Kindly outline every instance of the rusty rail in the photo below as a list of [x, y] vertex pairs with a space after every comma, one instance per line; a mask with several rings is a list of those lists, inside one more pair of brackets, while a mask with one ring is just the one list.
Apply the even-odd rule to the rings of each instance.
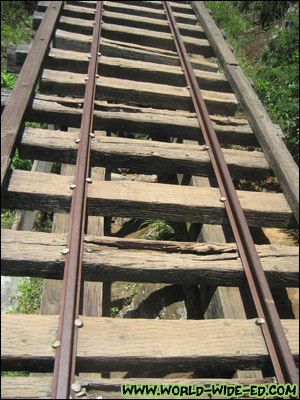
[[256, 309], [258, 317], [257, 322], [261, 327], [272, 362], [278, 383], [284, 384], [289, 383], [299, 385], [299, 378], [296, 366], [289, 347], [270, 289], [262, 268], [251, 234], [238, 198], [227, 166], [200, 90], [184, 44], [170, 5], [168, 1], [163, 1], [164, 8], [180, 60], [181, 66], [184, 73], [201, 129], [218, 183], [221, 194], [220, 201], [224, 202], [225, 207], [234, 235]]
[[63, 285], [62, 303], [57, 340], [57, 345], [52, 392], [52, 398], [58, 398], [65, 399], [72, 395], [72, 391], [71, 386], [74, 382], [76, 354], [77, 331], [80, 326], [80, 320], [78, 320], [80, 296], [83, 239], [85, 224], [87, 196], [87, 186], [89, 183], [90, 144], [93, 122], [94, 100], [95, 96], [98, 65], [99, 49], [103, 3], [101, 0], [97, 5], [91, 50], [85, 94], [83, 111], [80, 134], [80, 139], [76, 163], [75, 181], [71, 188], [74, 192], [72, 200], [67, 248], [65, 250], [66, 256]]

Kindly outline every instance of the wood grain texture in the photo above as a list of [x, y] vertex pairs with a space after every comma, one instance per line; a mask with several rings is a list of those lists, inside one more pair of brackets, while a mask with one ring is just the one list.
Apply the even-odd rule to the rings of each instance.
[[[193, 111], [193, 106], [189, 91], [186, 87], [182, 88], [163, 84], [163, 85], [144, 82], [142, 84], [133, 80], [119, 79], [100, 76], [97, 81], [96, 94], [96, 99], [117, 102], [123, 102], [129, 104], [157, 108], [165, 108], [173, 110], [180, 110]], [[86, 75], [60, 71], [44, 70], [41, 80], [40, 87], [40, 92], [56, 93], [60, 96], [66, 95], [76, 97], [84, 96], [85, 84], [85, 79]], [[210, 113], [234, 116], [237, 106], [237, 102], [233, 94], [202, 90], [201, 92]]]
[[[129, 60], [122, 58], [116, 58], [101, 56], [99, 60], [99, 72], [101, 76], [120, 78], [130, 80], [139, 81], [185, 87], [186, 83], [183, 73], [180, 67], [164, 65], [148, 62], [143, 62], [136, 60]], [[86, 54], [78, 52], [52, 48], [44, 64], [45, 68], [63, 71], [68, 71], [76, 73], [86, 73], [88, 65], [88, 58]], [[196, 69], [195, 74], [201, 89], [222, 92], [232, 92], [230, 85], [223, 74], [214, 72], [197, 70]]]
[[[139, 171], [183, 173], [193, 175], [209, 176], [213, 173], [208, 152], [203, 146], [196, 146], [172, 143], [174, 144], [152, 141], [144, 141], [132, 139], [96, 136], [91, 143], [91, 165], [118, 168], [128, 168]], [[25, 159], [39, 159], [58, 162], [75, 164], [76, 160], [78, 145], [75, 141], [79, 134], [31, 128], [25, 128], [20, 149], [21, 156]], [[236, 178], [249, 177], [264, 177], [270, 173], [269, 166], [262, 153], [255, 151], [251, 152], [227, 149], [223, 149], [224, 156], [232, 176]]]
[[[119, 2], [106, 2], [104, 6], [105, 13], [107, 11], [111, 11], [115, 13], [121, 13], [127, 15], [152, 18], [152, 19], [165, 20], [165, 16], [162, 8], [160, 9], [149, 9], [148, 3], [144, 2], [139, 2], [142, 4], [138, 6], [136, 1], [132, 5]], [[82, 5], [79, 7], [73, 4], [69, 4], [64, 7], [63, 14], [76, 18], [93, 19], [91, 16], [93, 11], [87, 6], [83, 7]], [[182, 8], [176, 9], [175, 6], [174, 13], [178, 22], [181, 23], [195, 25], [196, 19], [194, 15], [190, 14], [182, 13]], [[41, 11], [45, 11], [47, 7], [47, 4], [41, 4], [38, 9]]]
[[[105, 38], [114, 40], [114, 39], [126, 42], [155, 47], [174, 51], [175, 49], [170, 29], [166, 29], [160, 30], [160, 34], [157, 35], [156, 31], [160, 29], [160, 25], [154, 30], [149, 29], [144, 29], [143, 17], [137, 17], [140, 23], [138, 27], [128, 23], [124, 25], [121, 18], [121, 23], [114, 24], [108, 22], [118, 22], [113, 18], [107, 20], [106, 15], [104, 11], [103, 19], [104, 23], [102, 27], [101, 35]], [[66, 16], [62, 16], [58, 26], [60, 30], [88, 35], [92, 35], [92, 21], [83, 19], [74, 18]], [[192, 30], [182, 29], [183, 39], [188, 51], [195, 54], [200, 54], [206, 57], [213, 57], [213, 52], [207, 40], [203, 38], [203, 33], [200, 38], [195, 38], [190, 35], [184, 37], [184, 33]], [[36, 30], [43, 18], [43, 14], [39, 13], [34, 15], [34, 24]], [[163, 21], [164, 25], [168, 28], [167, 22]], [[131, 20], [135, 20], [135, 18], [131, 16]], [[66, 10], [66, 6], [64, 7], [64, 14]], [[108, 13], [111, 15], [115, 15], [115, 13]], [[181, 24], [181, 28], [183, 28], [184, 24]], [[153, 27], [153, 18], [152, 23], [151, 27]], [[94, 15], [92, 11], [88, 11]], [[119, 21], [120, 23], [120, 13], [119, 15]], [[196, 27], [193, 27], [194, 31]]]
[[[146, 108], [135, 106], [127, 106], [123, 104], [106, 104], [103, 102], [96, 101], [96, 109], [94, 112], [94, 129], [107, 130], [113, 132], [143, 133], [148, 134], [154, 137], [175, 137], [187, 139], [199, 140], [202, 144], [204, 141], [200, 133], [199, 124], [195, 114], [182, 111], [163, 110]], [[29, 112], [27, 117], [30, 122], [51, 123], [56, 120], [58, 124], [65, 126], [80, 127], [83, 99], [63, 98], [38, 94], [35, 98], [32, 108]], [[214, 122], [214, 127], [220, 143], [245, 145], [246, 146], [257, 146], [257, 141], [249, 125], [234, 121], [242, 121], [229, 117], [217, 117], [210, 115]], [[2, 106], [5, 105], [9, 97], [9, 92], [1, 91]]]
[[227, 55], [229, 53], [225, 50], [227, 45], [217, 27], [205, 8], [203, 2], [192, 2], [192, 6], [202, 26], [205, 31], [212, 46], [237, 97], [249, 121], [266, 157], [270, 164], [294, 213], [296, 219], [299, 224], [299, 169], [278, 132], [267, 113], [261, 102], [254, 91], [248, 79], [244, 74], [242, 70], [237, 64], [237, 62]]
[[[226, 223], [225, 206], [220, 200], [220, 194], [218, 189], [210, 188], [180, 187], [176, 185], [151, 184], [140, 182], [100, 182], [94, 181], [88, 188], [88, 211], [90, 215], [115, 216], [174, 220], [178, 221], [212, 223]], [[74, 180], [70, 177], [64, 177], [51, 174], [46, 179], [43, 173], [14, 170], [10, 182], [4, 205], [17, 208], [30, 209], [39, 209], [57, 212], [69, 212], [72, 193], [70, 185]], [[282, 194], [272, 193], [237, 191], [238, 196], [249, 226], [284, 227], [288, 226], [291, 216], [291, 210]]]
[[[173, 320], [117, 319], [90, 317], [83, 317], [84, 326], [78, 332], [77, 363], [79, 371], [91, 371], [96, 369], [115, 370], [141, 369], [154, 370], [170, 367], [174, 370], [201, 369], [230, 367], [231, 368], [243, 367], [247, 369], [255, 367], [262, 367], [270, 358], [261, 332], [261, 328], [255, 324], [255, 320]], [[56, 335], [58, 316], [16, 315], [2, 315], [2, 358], [3, 368], [7, 368], [14, 364], [14, 368], [29, 370], [40, 368], [50, 369], [53, 364], [54, 349], [50, 346]], [[282, 320], [293, 356], [297, 360], [299, 356], [298, 341], [298, 321], [292, 320]], [[189, 333], [188, 340], [186, 335], [187, 329]]]
[[[115, 24], [154, 31], [170, 33], [170, 29], [166, 20], [153, 19], [148, 17], [127, 15], [122, 13], [112, 12], [105, 10], [103, 14], [103, 21], [106, 23]], [[74, 18], [63, 16], [60, 19], [58, 27], [62, 29], [78, 33], [91, 34], [92, 30], [91, 25], [92, 27], [91, 21], [82, 19], [78, 22], [79, 18]], [[196, 26], [180, 23], [177, 25], [184, 36], [188, 36], [196, 38], [205, 38], [203, 30], [200, 26]], [[43, 19], [43, 14], [39, 13], [34, 15], [34, 18], [39, 19]], [[69, 3], [71, 5], [76, 5], [74, 1], [73, 4]], [[189, 9], [193, 12], [191, 8]]]
[[213, 19], [209, 14], [203, 2], [196, 2], [192, 1], [191, 4], [197, 18], [205, 32], [208, 40], [212, 47], [216, 56], [219, 60], [222, 66], [227, 64], [234, 65], [239, 65], [235, 57], [230, 49], [228, 45], [225, 41], [221, 32], [215, 23]]
[[63, 2], [60, 1], [52, 3], [40, 29], [37, 33], [31, 50], [27, 58], [22, 71], [10, 97], [10, 99], [1, 116], [1, 189], [4, 182], [8, 166], [10, 163], [10, 159], [15, 148], [15, 143], [25, 116], [26, 111], [33, 94], [40, 72], [43, 60], [49, 45], [60, 10]]
[[[179, 66], [179, 60], [175, 52], [166, 52], [161, 49], [157, 49], [146, 46], [140, 46], [132, 44], [124, 43], [117, 41], [102, 39], [101, 46], [101, 53], [104, 57], [106, 56], [153, 63], [167, 65]], [[20, 44], [16, 46], [12, 46], [8, 49], [7, 60], [7, 72], [18, 72], [23, 64], [30, 49], [30, 44]], [[64, 52], [69, 51], [79, 53], [77, 43], [74, 39], [74, 33], [69, 33], [61, 30], [57, 30], [56, 35], [61, 38], [56, 43], [56, 47], [51, 50], [60, 50]], [[213, 72], [217, 72], [218, 68], [217, 64], [203, 60], [199, 60], [195, 58], [191, 57], [191, 62], [193, 67], [196, 71], [200, 70]], [[82, 59], [86, 60], [86, 54], [81, 54], [77, 63], [76, 62], [77, 68], [82, 63]], [[80, 36], [80, 40], [83, 41], [84, 37]]]
[[[152, 249], [147, 248], [148, 244], [139, 243], [118, 239], [87, 236], [84, 242], [83, 269], [83, 276], [85, 280], [94, 281], [118, 281], [214, 285], [231, 286], [237, 286], [246, 285], [246, 280], [242, 265], [234, 245], [208, 243], [194, 246], [185, 243], [179, 244], [177, 252], [166, 252], [165, 247], [172, 246], [176, 248], [176, 243], [162, 244], [152, 243]], [[66, 235], [29, 232], [25, 235], [18, 231], [2, 230], [2, 274], [16, 276], [40, 276], [44, 278], [62, 279], [65, 256], [60, 252], [66, 244]], [[297, 286], [299, 277], [298, 265], [299, 255], [297, 248], [285, 246], [272, 246], [262, 245], [256, 247], [266, 276], [271, 286]]]
[[[248, 285], [243, 287], [229, 286], [225, 287], [221, 281], [220, 286], [212, 285], [199, 285], [199, 295], [201, 303], [202, 313], [205, 319], [222, 318], [247, 319], [247, 316], [242, 298], [242, 294], [248, 291]], [[202, 224], [200, 232], [196, 227], [197, 237], [197, 241], [204, 242], [208, 242], [216, 241], [220, 243], [235, 242], [234, 236], [231, 229], [227, 226], [206, 224]], [[197, 187], [208, 187], [214, 185], [213, 179], [204, 177], [192, 176], [190, 184]], [[253, 378], [257, 379], [263, 376], [261, 370], [236, 370], [235, 375], [240, 378]], [[189, 141], [184, 141], [186, 142], [197, 147], [197, 142]]]

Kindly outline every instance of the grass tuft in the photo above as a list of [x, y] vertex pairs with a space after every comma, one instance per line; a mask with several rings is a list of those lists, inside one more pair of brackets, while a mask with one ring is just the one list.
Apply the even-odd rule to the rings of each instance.
[[[279, 125], [285, 135], [285, 142], [297, 164], [299, 164], [299, 2], [293, 1], [281, 2], [253, 1], [205, 1], [206, 6], [212, 10], [212, 15], [219, 28], [224, 30], [227, 35], [227, 40], [235, 50], [235, 55], [244, 71], [254, 81], [254, 88], [274, 123]], [[249, 45], [255, 43], [257, 30], [267, 33], [264, 48], [260, 54], [249, 55]]]
[[16, 299], [16, 304], [12, 313], [21, 314], [38, 314], [42, 295], [44, 279], [40, 278], [24, 277], [17, 286], [20, 292], [20, 293], [14, 296], [14, 299]]

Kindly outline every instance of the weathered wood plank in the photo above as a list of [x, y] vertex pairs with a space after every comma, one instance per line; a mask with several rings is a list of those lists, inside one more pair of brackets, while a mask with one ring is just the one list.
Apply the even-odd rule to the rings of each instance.
[[[240, 287], [226, 286], [225, 287], [221, 281], [220, 287], [213, 283], [212, 285], [199, 285], [199, 294], [203, 317], [206, 319], [221, 318], [246, 319], [247, 317], [242, 297], [243, 293], [249, 290], [247, 286]], [[196, 227], [197, 241], [209, 243], [215, 241], [220, 243], [235, 242], [234, 236], [231, 229], [227, 226], [206, 224], [202, 224], [200, 232]], [[190, 184], [197, 187], [209, 187], [215, 185], [215, 179], [211, 178], [192, 176]], [[259, 370], [237, 370], [235, 374], [239, 377], [258, 378], [262, 378], [262, 372]], [[197, 142], [189, 141], [183, 141], [194, 145], [197, 146]], [[218, 370], [214, 372], [218, 375]]]
[[[209, 154], [203, 146], [198, 146], [152, 141], [144, 141], [131, 139], [110, 137], [103, 137], [96, 135], [91, 144], [91, 166], [104, 166], [114, 168], [128, 168], [139, 171], [184, 173], [190, 175], [208, 176], [213, 174]], [[20, 148], [20, 156], [25, 159], [37, 159], [76, 164], [78, 145], [75, 141], [79, 134], [52, 130], [47, 130], [32, 128], [25, 128]], [[261, 152], [255, 151], [251, 152], [227, 149], [223, 149], [223, 155], [233, 178], [251, 177], [255, 176], [257, 178], [267, 176], [270, 172], [269, 166]]]
[[192, 2], [193, 8], [203, 28], [207, 34], [208, 38], [218, 57], [226, 75], [242, 107], [264, 152], [266, 157], [270, 164], [294, 213], [296, 219], [299, 224], [299, 170], [291, 155], [282, 139], [252, 87], [242, 70], [237, 64], [236, 60], [232, 60], [225, 55], [224, 50], [226, 43], [218, 31], [217, 27], [205, 8], [203, 2]]
[[[181, 68], [176, 66], [168, 66], [155, 63], [141, 62], [137, 60], [129, 60], [121, 58], [114, 58], [101, 56], [99, 63], [99, 73], [103, 76], [113, 77], [117, 78], [121, 76], [124, 79], [129, 79], [137, 81], [142, 81], [179, 86], [186, 86], [186, 82]], [[55, 69], [61, 71], [67, 71], [78, 73], [86, 73], [88, 66], [88, 56], [83, 53], [52, 48], [45, 60], [44, 67], [48, 69]], [[223, 74], [207, 71], [196, 70], [195, 74], [201, 88], [205, 90], [212, 90], [224, 92], [232, 92], [231, 87]], [[22, 53], [25, 59], [27, 47], [20, 46], [19, 57]]]
[[[160, 48], [167, 50], [176, 51], [173, 38], [171, 36], [170, 28], [168, 32], [155, 31], [132, 27], [131, 25], [127, 26], [115, 24], [104, 23], [101, 30], [101, 36], [107, 39], [138, 44], [144, 46], [150, 46]], [[92, 34], [91, 28], [93, 27], [92, 22], [84, 20], [79, 20], [75, 18], [65, 17], [61, 17], [59, 25], [59, 29], [69, 32], [83, 33], [85, 35]], [[188, 52], [196, 54], [200, 54], [205, 57], [213, 57], [214, 54], [207, 40], [205, 39], [194, 38], [190, 36], [184, 36], [182, 37]], [[35, 20], [36, 26], [38, 18], [41, 22], [44, 16], [40, 14], [35, 16]], [[91, 42], [91, 36], [86, 36], [86, 42]], [[77, 26], [81, 26], [80, 30]]]
[[[37, 211], [20, 211], [19, 209], [19, 214], [16, 214], [12, 228], [13, 229], [24, 231], [31, 231], [33, 228], [35, 220], [37, 215]], [[53, 164], [52, 162], [42, 161], [38, 161], [34, 158], [29, 158], [32, 160], [36, 160], [33, 162], [32, 169], [30, 170], [38, 172], [50, 173]]]
[[[104, 23], [100, 34], [105, 38], [113, 40], [119, 40], [124, 42], [135, 43], [141, 45], [145, 45], [169, 50], [176, 51], [174, 40], [170, 33], [165, 33], [161, 32], [158, 36], [156, 32], [143, 29], [126, 27], [105, 23]], [[207, 58], [214, 57], [214, 54], [212, 48], [206, 39], [196, 39], [186, 36], [182, 36], [186, 48], [189, 53], [199, 54]]]
[[[88, 236], [84, 240], [83, 269], [82, 274], [84, 279], [90, 281], [118, 281], [139, 282], [236, 286], [248, 285], [246, 279], [241, 261], [234, 245], [208, 243], [189, 246], [184, 244], [178, 245], [177, 252], [165, 253], [163, 244], [152, 243], [152, 251], [147, 248], [147, 244], [115, 239], [110, 241], [107, 238]], [[55, 279], [62, 279], [65, 257], [61, 252], [67, 241], [66, 235], [28, 232], [25, 236], [23, 232], [10, 230], [2, 230], [1, 244], [2, 248], [1, 273], [8, 276], [34, 276]], [[262, 265], [270, 286], [285, 286], [294, 287], [298, 285], [299, 273], [298, 267], [299, 259], [299, 253], [297, 248], [285, 246], [274, 246], [260, 245], [257, 249]], [[178, 248], [184, 250], [185, 254], [180, 253]], [[193, 250], [198, 253], [193, 255]], [[139, 245], [139, 249], [134, 248]]]
[[[101, 54], [105, 57], [107, 56], [131, 60], [167, 65], [179, 66], [179, 60], [175, 53], [172, 55], [166, 54], [149, 47], [139, 48], [134, 48], [134, 44], [128, 47], [128, 44], [122, 44], [122, 42], [114, 41], [110, 41], [103, 39], [101, 45]], [[30, 49], [30, 44], [21, 44], [15, 47], [10, 47], [8, 51], [7, 66], [7, 71], [10, 72], [18, 73]], [[50, 54], [52, 55], [54, 50], [69, 51], [75, 51], [77, 60], [74, 68], [78, 68], [78, 72], [82, 71], [83, 66], [81, 66], [87, 59], [87, 55], [81, 53], [77, 51], [77, 43], [71, 34], [69, 34], [55, 43], [60, 47], [52, 48]], [[193, 67], [196, 71], [200, 70], [213, 72], [217, 72], [218, 68], [217, 64], [212, 63], [191, 58], [191, 62]], [[73, 67], [69, 64], [64, 66], [72, 71]], [[46, 64], [52, 64], [46, 56]]]
[[[114, 58], [101, 56], [99, 60], [99, 74], [103, 76], [138, 81], [186, 87], [186, 82], [183, 73], [180, 67], [163, 65], [155, 63], [142, 62], [135, 60], [128, 60], [121, 58]], [[87, 55], [83, 53], [52, 48], [48, 56], [45, 61], [44, 68], [51, 69], [86, 74], [88, 66], [88, 59]], [[223, 74], [207, 71], [196, 70], [195, 73], [197, 80], [201, 89], [206, 90], [210, 90], [220, 92], [232, 92], [230, 85]]]
[[[89, 186], [88, 195], [88, 205], [89, 215], [112, 216], [163, 219], [178, 221], [208, 223], [226, 223], [227, 219], [224, 204], [220, 200], [219, 189], [209, 188], [182, 187], [175, 185], [151, 184], [139, 182], [100, 182], [95, 181]], [[46, 178], [43, 173], [14, 170], [10, 181], [4, 207], [31, 209], [40, 209], [58, 212], [69, 212], [72, 194], [70, 186], [73, 180], [71, 177], [65, 177], [52, 174]], [[282, 227], [288, 226], [291, 216], [291, 211], [283, 195], [279, 193], [272, 193], [237, 191], [238, 196], [249, 226]]]
[[[175, 51], [174, 41], [171, 35], [170, 29], [166, 32], [162, 32], [161, 30], [159, 36], [155, 30], [143, 29], [134, 27], [131, 25], [122, 25], [107, 23], [107, 22], [102, 25], [101, 35], [103, 38], [115, 40], [160, 48], [168, 50]], [[74, 32], [86, 35], [92, 35], [92, 30], [93, 26], [91, 21], [61, 16], [59, 24], [59, 29], [69, 32]], [[200, 54], [206, 57], [213, 57], [214, 54], [207, 40], [202, 38], [194, 38], [190, 36], [182, 36], [188, 52], [196, 54]], [[35, 15], [35, 26], [39, 25], [43, 18], [43, 14], [40, 13]], [[86, 42], [91, 41], [91, 37], [87, 37]]]
[[[148, 10], [150, 9], [146, 7], [141, 7], [134, 5], [124, 4], [115, 2], [111, 2], [107, 1], [104, 5], [104, 9], [107, 10], [120, 13], [124, 13], [130, 15], [135, 15], [153, 18], [154, 19], [161, 19], [165, 20], [165, 14], [163, 9], [159, 10], [155, 9]], [[174, 15], [178, 23], [183, 23], [188, 24], [195, 25], [197, 20], [195, 16], [191, 14], [189, 15], [174, 11]]]
[[[79, 371], [92, 371], [97, 368], [107, 370], [119, 370], [138, 369], [157, 370], [169, 367], [173, 370], [185, 370], [189, 368], [206, 369], [213, 367], [221, 369], [245, 367], [247, 369], [255, 367], [261, 368], [268, 362], [269, 356], [260, 327], [255, 324], [255, 320], [176, 320], [116, 319], [92, 317], [83, 317], [84, 326], [78, 331], [77, 364]], [[38, 368], [52, 369], [55, 351], [51, 346], [51, 342], [56, 339], [58, 320], [58, 316], [18, 315], [7, 314], [2, 316], [1, 326], [2, 346], [2, 365], [4, 369], [36, 370]], [[299, 326], [297, 320], [281, 320], [293, 355], [297, 361], [299, 356], [298, 343]]]
[[[144, 82], [142, 84], [136, 81], [123, 79], [112, 78], [100, 76], [97, 81], [96, 92], [96, 99], [123, 103], [158, 108], [167, 108], [175, 110], [182, 110], [193, 111], [193, 106], [189, 91], [186, 87], [184, 88], [166, 85], [162, 85]], [[44, 70], [41, 78], [40, 87], [40, 91], [46, 93], [56, 93], [62, 96], [68, 96], [79, 97], [84, 96], [85, 85], [86, 85], [85, 79], [86, 75], [60, 71]], [[234, 115], [238, 104], [233, 94], [202, 90], [201, 92], [207, 106], [209, 112], [224, 115]]]
[[[170, 379], [140, 378], [112, 379], [86, 378], [78, 376], [75, 380], [88, 392], [93, 389], [100, 390], [103, 397], [107, 399], [112, 392], [111, 398], [116, 399], [122, 399], [127, 398], [120, 394], [122, 384], [130, 385], [132, 384], [141, 385], [145, 384], [154, 385], [181, 385], [206, 386], [214, 384], [217, 385], [221, 384], [250, 386], [254, 384], [267, 386], [275, 382], [273, 378], [253, 379], [182, 379], [184, 378]], [[19, 377], [1, 377], [1, 399], [51, 399], [52, 378], [48, 377]]]
[[228, 64], [235, 65], [239, 65], [236, 59], [225, 40], [221, 32], [208, 12], [206, 8], [202, 2], [193, 2], [192, 0], [191, 5], [197, 17], [197, 20], [200, 22], [201, 26], [204, 30], [217, 58], [218, 58], [222, 66]]
[[[104, 13], [107, 11], [111, 11], [116, 13], [120, 13], [137, 16], [155, 19], [164, 20], [166, 18], [163, 10], [150, 9], [146, 7], [137, 6], [135, 1], [135, 5], [131, 5], [113, 2], [104, 2]], [[86, 6], [84, 7], [70, 4], [66, 4], [63, 9], [62, 14], [68, 16], [75, 18], [81, 18], [89, 20], [94, 20], [94, 15], [93, 10]], [[185, 15], [180, 12], [175, 11], [174, 14], [178, 23], [181, 23], [195, 25], [196, 23], [196, 18], [193, 14]], [[38, 7], [38, 11], [45, 12], [48, 6], [47, 2], [40, 2]]]
[[[94, 116], [94, 128], [101, 130], [108, 130], [112, 132], [143, 133], [155, 137], [174, 137], [198, 140], [203, 143], [203, 139], [200, 135], [199, 123], [195, 114], [180, 111], [162, 110], [138, 107], [128, 106], [121, 104], [108, 104], [96, 101]], [[32, 107], [28, 112], [27, 116], [27, 120], [32, 122], [47, 123], [51, 124], [54, 120], [59, 124], [65, 126], [80, 127], [83, 99], [62, 98], [51, 96], [36, 94]], [[214, 127], [220, 142], [228, 144], [236, 144], [248, 146], [256, 146], [257, 142], [249, 125], [232, 118], [216, 117], [210, 116], [215, 122]], [[2, 107], [4, 107], [9, 97], [9, 91], [1, 91], [1, 97]]]
[[[129, 15], [107, 11], [104, 11], [103, 18], [104, 22], [115, 24], [119, 24], [125, 26], [129, 26], [143, 29], [147, 29], [160, 32], [165, 32], [170, 33], [170, 28], [166, 20], [161, 20], [143, 17]], [[202, 39], [206, 38], [203, 29], [199, 26], [178, 23], [178, 27], [182, 35], [195, 38]]]
[[[193, 10], [189, 4], [180, 3], [176, 2], [169, 2], [172, 7], [173, 11], [175, 10], [178, 12], [189, 14], [193, 14]], [[161, 10], [163, 10], [163, 7], [162, 2], [158, 1], [140, 1], [138, 4], [143, 7], [147, 7], [156, 9]], [[131, 1], [128, 0], [124, 1], [115, 1], [115, 3], [126, 4], [133, 5], [137, 5], [137, 1]]]
[[43, 60], [49, 45], [63, 1], [58, 1], [51, 4], [49, 11], [46, 15], [40, 29], [37, 33], [31, 50], [25, 62], [23, 70], [13, 90], [9, 101], [1, 117], [1, 187], [3, 194], [4, 188], [4, 182], [18, 135], [20, 131], [31, 97], [32, 98], [36, 83], [39, 76]]
[[[137, 16], [133, 16], [115, 12], [105, 11], [103, 14], [103, 22], [116, 25], [128, 26], [134, 28], [146, 29], [151, 31], [155, 31], [167, 33], [170, 33], [170, 28], [167, 21]], [[91, 20], [75, 18], [62, 15], [58, 24], [58, 28], [66, 31], [91, 35], [93, 30], [93, 25]], [[178, 23], [178, 26], [182, 35], [195, 38], [202, 39], [206, 38], [203, 30], [200, 26], [196, 26]], [[33, 16], [33, 28], [37, 29], [44, 16], [43, 12], [36, 11]]]

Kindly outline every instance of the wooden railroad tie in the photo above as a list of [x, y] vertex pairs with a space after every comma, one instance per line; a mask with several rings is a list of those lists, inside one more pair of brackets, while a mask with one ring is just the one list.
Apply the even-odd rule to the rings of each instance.
[[[246, 275], [228, 219], [223, 198], [215, 180], [209, 149], [202, 135], [191, 97], [191, 88], [187, 85], [163, 3], [159, 1], [104, 1], [101, 30], [90, 152], [91, 179], [87, 185], [87, 226], [83, 238], [82, 263], [82, 299], [79, 316], [83, 326], [77, 328], [76, 377], [82, 398], [130, 398], [121, 396], [121, 384], [177, 385], [251, 384], [268, 385], [277, 382], [266, 343], [249, 291]], [[3, 207], [22, 210], [17, 229], [2, 229], [1, 240], [2, 248], [1, 267], [2, 275], [40, 277], [45, 279], [40, 315], [2, 314], [2, 371], [29, 371], [32, 375], [21, 377], [1, 376], [1, 398], [50, 398], [58, 332], [62, 285], [67, 248], [71, 204], [75, 189], [74, 180], [89, 63], [95, 22], [96, 1], [77, 1], [59, 2], [41, 1], [33, 18], [33, 27], [38, 31], [33, 44], [12, 46], [8, 50], [7, 70], [21, 74], [13, 92], [1, 91], [3, 116], [1, 166], [1, 184], [3, 191]], [[266, 228], [289, 228], [299, 219], [298, 169], [285, 145], [206, 8], [202, 2], [167, 2], [171, 7], [231, 176], [238, 189], [237, 195], [251, 231], [262, 234]], [[114, 318], [110, 316], [111, 283], [120, 281], [184, 286], [187, 305], [189, 293], [196, 293], [201, 319], [163, 320], [140, 318]], [[255, 247], [271, 290], [291, 294], [299, 285], [298, 248], [258, 238]], [[183, 225], [189, 240], [150, 240], [121, 237], [111, 232], [111, 217], [145, 220], [163, 220]], [[294, 361], [299, 362], [299, 329], [297, 321], [279, 312], [281, 321]], [[54, 213], [52, 233], [33, 232], [35, 210]], [[121, 169], [136, 174], [156, 174], [154, 183], [112, 179], [112, 174]], [[32, 171], [11, 170], [10, 164], [17, 146], [21, 158], [36, 160]], [[267, 181], [272, 176], [282, 191], [260, 190], [255, 185], [247, 186], [248, 181]], [[62, 163], [60, 175], [49, 173], [54, 162]], [[40, 127], [24, 127], [24, 122], [36, 122]], [[148, 135], [148, 140], [137, 139], [137, 134]], [[40, 83], [38, 94], [34, 91], [38, 79]], [[76, 399], [76, 390], [69, 393]]]

